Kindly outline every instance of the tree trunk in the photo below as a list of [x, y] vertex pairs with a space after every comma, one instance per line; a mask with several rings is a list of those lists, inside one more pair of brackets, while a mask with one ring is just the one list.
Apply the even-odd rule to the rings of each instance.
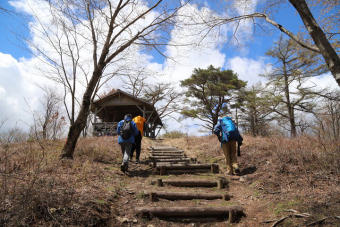
[[42, 136], [45, 141], [47, 138], [47, 123], [44, 123], [42, 129]]
[[287, 107], [288, 113], [290, 125], [291, 137], [296, 137], [296, 129], [294, 112], [294, 108], [290, 100], [290, 92], [289, 87], [288, 76], [286, 68], [286, 64], [284, 61], [283, 64], [284, 77], [285, 87], [286, 105]]
[[70, 126], [69, 132], [67, 138], [67, 140], [64, 146], [62, 151], [61, 158], [66, 158], [73, 159], [73, 156], [76, 144], [79, 137], [82, 131], [85, 127], [86, 125], [90, 107], [92, 94], [99, 79], [102, 74], [102, 68], [104, 67], [98, 67], [93, 73], [90, 81], [83, 96], [82, 104], [78, 115], [73, 125]]
[[291, 132], [291, 137], [296, 137], [297, 134], [296, 129], [295, 119], [294, 112], [294, 108], [291, 106], [289, 109], [289, 117]]
[[290, 2], [298, 12], [304, 24], [313, 40], [314, 40], [315, 44], [319, 49], [328, 67], [339, 86], [340, 86], [340, 59], [336, 52], [326, 37], [323, 31], [316, 21], [311, 13], [305, 0], [289, 0]]

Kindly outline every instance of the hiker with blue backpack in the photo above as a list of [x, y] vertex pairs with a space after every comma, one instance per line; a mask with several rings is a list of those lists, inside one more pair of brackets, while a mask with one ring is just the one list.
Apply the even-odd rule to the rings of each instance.
[[238, 142], [239, 147], [242, 143], [243, 139], [233, 121], [231, 117], [225, 116], [223, 118], [219, 119], [213, 130], [215, 135], [217, 135], [218, 139], [221, 143], [221, 146], [224, 153], [226, 160], [227, 175], [239, 175], [240, 173], [239, 167], [237, 162], [236, 149], [236, 142]]
[[125, 173], [128, 169], [128, 164], [131, 153], [132, 147], [135, 142], [135, 138], [138, 134], [138, 130], [136, 126], [135, 122], [132, 121], [132, 116], [131, 114], [127, 114], [123, 117], [125, 118], [119, 122], [117, 126], [118, 142], [120, 144], [122, 153], [123, 155], [123, 160], [121, 166], [121, 171]]

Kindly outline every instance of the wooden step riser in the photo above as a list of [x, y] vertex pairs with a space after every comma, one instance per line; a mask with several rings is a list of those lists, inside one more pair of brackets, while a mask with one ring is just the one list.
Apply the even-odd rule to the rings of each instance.
[[180, 192], [152, 192], [148, 193], [146, 192], [144, 193], [149, 195], [151, 201], [158, 201], [158, 199], [165, 199], [174, 201], [177, 200], [191, 200], [195, 199], [210, 200], [221, 200], [219, 199], [226, 200], [230, 200], [230, 196], [226, 194], [221, 195], [223, 194], [201, 193], [196, 193], [188, 192], [190, 193]]
[[155, 151], [178, 151], [179, 149], [172, 147], [153, 147], [148, 150]]
[[159, 156], [153, 155], [149, 157], [151, 158], [149, 159], [164, 159], [169, 158], [167, 159], [172, 158], [186, 158], [185, 155], [169, 155]]
[[154, 156], [164, 156], [179, 155], [184, 155], [184, 152], [165, 152], [167, 153], [163, 152], [162, 153], [158, 152], [151, 152], [151, 155]]
[[153, 218], [151, 217], [172, 218], [183, 218], [200, 217], [211, 218], [211, 217], [228, 219], [229, 217], [229, 222], [233, 223], [244, 215], [243, 208], [236, 206], [230, 206], [228, 207], [144, 207], [136, 209], [136, 214], [146, 217]]
[[164, 180], [160, 178], [156, 180], [158, 181], [152, 181], [151, 184], [154, 184], [160, 187], [162, 187], [166, 185], [177, 187], [216, 187], [219, 189], [225, 188], [227, 184], [227, 181], [224, 179], [220, 179], [215, 181], [203, 180], [183, 180], [179, 181], [173, 180]]
[[155, 159], [152, 161], [157, 163], [160, 162], [173, 162], [180, 161], [184, 162], [185, 161], [189, 162], [191, 161], [195, 161], [194, 159], [186, 158], [170, 158], [165, 159]]
[[182, 170], [182, 171], [195, 170], [209, 171], [213, 173], [218, 173], [219, 171], [219, 166], [217, 165], [211, 164], [213, 165], [205, 164], [183, 164], [185, 165], [179, 164], [174, 164], [172, 165], [166, 166], [162, 166], [156, 167], [156, 171], [163, 171]]

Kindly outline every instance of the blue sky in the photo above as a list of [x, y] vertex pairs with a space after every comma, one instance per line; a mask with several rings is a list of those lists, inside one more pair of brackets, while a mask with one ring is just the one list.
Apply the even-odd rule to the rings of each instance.
[[[159, 79], [178, 85], [180, 80], [189, 78], [194, 68], [205, 68], [210, 64], [223, 69], [233, 69], [241, 79], [248, 81], [249, 86], [265, 79], [258, 76], [270, 69], [271, 59], [265, 56], [265, 52], [270, 48], [280, 35], [278, 30], [269, 24], [261, 23], [266, 31], [262, 31], [257, 25], [253, 34], [253, 27], [245, 27], [239, 31], [240, 38], [240, 45], [235, 45], [235, 40], [215, 40], [210, 34], [206, 39], [209, 44], [203, 47], [194, 47], [175, 48], [167, 45], [160, 49], [176, 60], [176, 62], [166, 59], [155, 51], [144, 51], [137, 48], [134, 54], [136, 62], [165, 76]], [[22, 11], [28, 3], [38, 12], [42, 8], [37, 4], [38, 0], [13, 0], [10, 5], [8, 1], [0, 1], [0, 7], [8, 9], [10, 13], [0, 12], [0, 119], [10, 119], [9, 128], [24, 122], [28, 124], [32, 121], [32, 110], [38, 109], [41, 95], [41, 90], [35, 85], [43, 83], [51, 85], [51, 81], [46, 81], [35, 68], [41, 66], [36, 57], [32, 55], [25, 39], [29, 40], [35, 38], [29, 27], [29, 23], [35, 24], [29, 14], [23, 14]], [[302, 22], [295, 10], [289, 3], [281, 5], [271, 17], [275, 21], [294, 33], [300, 31], [303, 26]], [[224, 6], [220, 5], [222, 1], [199, 1], [201, 5], [191, 4], [191, 8], [199, 12], [205, 7], [209, 8], [213, 14], [219, 15], [224, 14]], [[177, 41], [182, 40], [181, 34], [188, 32], [185, 27], [173, 29], [168, 40]], [[120, 88], [122, 81], [114, 80], [105, 87], [106, 89], [113, 88]], [[329, 83], [334, 82], [330, 76], [319, 81], [325, 86]], [[265, 0], [248, 0], [253, 2], [256, 7], [255, 12]], [[187, 127], [194, 123], [188, 122], [179, 123]], [[228, 25], [224, 27], [230, 33], [232, 26]], [[17, 8], [12, 7], [13, 3], [21, 3], [16, 4]], [[81, 89], [78, 89], [79, 97], [81, 97]], [[40, 39], [34, 39], [36, 43]]]
[[[30, 32], [28, 26], [30, 19], [29, 15], [18, 14], [15, 8], [10, 5], [8, 0], [0, 2], [1, 7], [8, 9], [13, 12], [9, 13], [0, 13], [0, 52], [12, 55], [15, 59], [19, 60], [20, 57], [30, 58], [32, 55], [29, 49], [25, 44], [24, 39], [30, 39]], [[221, 51], [226, 54], [228, 58], [232, 58], [236, 56], [241, 56], [255, 59], [261, 56], [264, 56], [266, 51], [272, 46], [273, 41], [277, 39], [280, 34], [275, 27], [268, 26], [265, 32], [258, 26], [256, 26], [254, 35], [245, 45], [248, 51], [246, 53], [243, 51], [238, 51], [239, 47], [237, 46], [227, 44], [222, 46]], [[275, 20], [294, 33], [298, 32], [302, 25], [303, 25], [301, 20], [294, 9], [290, 4], [283, 4], [275, 15]], [[165, 59], [156, 51], [152, 51], [152, 56], [154, 57], [154, 61], [158, 63], [163, 63]], [[218, 1], [211, 1], [207, 4], [214, 10], [221, 10], [217, 3]], [[165, 46], [160, 49], [164, 50]]]

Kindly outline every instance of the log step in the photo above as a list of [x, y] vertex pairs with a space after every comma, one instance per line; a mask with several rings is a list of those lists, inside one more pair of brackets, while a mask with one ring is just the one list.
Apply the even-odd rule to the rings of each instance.
[[244, 209], [239, 206], [227, 206], [225, 207], [146, 207], [136, 208], [136, 214], [142, 216], [152, 218], [150, 217], [173, 218], [188, 218], [193, 217], [191, 218], [200, 217], [208, 218], [210, 217], [221, 218], [225, 219], [229, 218], [229, 222], [233, 223], [241, 218], [244, 214]]
[[195, 161], [195, 159], [189, 158], [165, 158], [163, 159], [154, 159], [153, 161], [157, 163], [162, 162], [181, 162], [179, 161], [186, 162]]
[[161, 175], [175, 171], [176, 171], [179, 173], [183, 172], [184, 173], [195, 173], [196, 171], [203, 172], [207, 172], [218, 173], [219, 171], [219, 166], [216, 164], [173, 164], [169, 165], [165, 165], [159, 166], [154, 169], [154, 173], [158, 173]]
[[150, 164], [154, 167], [162, 166], [163, 165], [180, 164], [190, 164], [188, 163], [193, 162], [195, 161], [189, 158], [177, 158], [175, 159], [165, 159], [153, 160]]
[[185, 155], [181, 154], [183, 155], [164, 155], [158, 156], [160, 155], [154, 155], [150, 156], [150, 159], [162, 159], [177, 158], [185, 158]]
[[177, 151], [178, 149], [174, 147], [166, 147], [160, 146], [162, 147], [150, 147], [150, 150], [157, 151]]
[[181, 155], [185, 153], [182, 151], [177, 151], [175, 152], [151, 152], [152, 155], [157, 156], [162, 156], [177, 155]]
[[220, 189], [225, 188], [227, 184], [227, 183], [226, 179], [222, 178], [214, 181], [210, 180], [194, 180], [190, 179], [184, 180], [164, 180], [159, 178], [157, 181], [152, 181], [151, 184], [155, 184], [160, 187], [167, 185], [178, 187], [216, 187]]
[[[152, 167], [156, 167], [160, 165], [161, 164], [168, 164], [166, 165], [175, 164], [187, 164], [191, 161], [181, 160], [172, 160], [174, 161], [159, 162], [154, 163], [156, 164], [152, 164]], [[155, 171], [153, 172], [157, 172], [159, 171]]]
[[156, 201], [160, 198], [170, 200], [190, 200], [197, 199], [212, 200], [221, 199], [226, 200], [230, 200], [230, 196], [227, 194], [207, 193], [202, 193], [184, 192], [144, 192], [144, 194], [148, 194], [150, 197], [151, 201]]

